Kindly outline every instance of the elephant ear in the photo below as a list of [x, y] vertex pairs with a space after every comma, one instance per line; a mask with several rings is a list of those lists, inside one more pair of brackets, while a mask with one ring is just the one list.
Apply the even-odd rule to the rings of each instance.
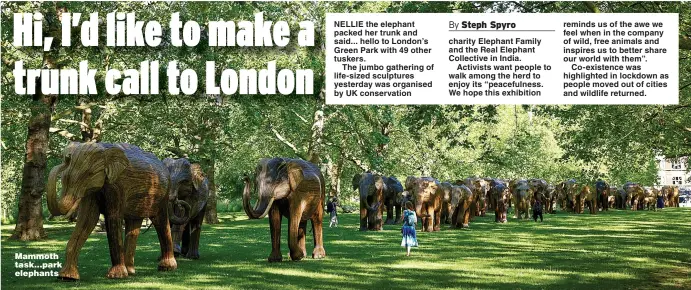
[[304, 178], [303, 171], [301, 167], [299, 165], [290, 163], [286, 165], [286, 169], [289, 181], [289, 183], [291, 191], [295, 191]]
[[414, 186], [417, 180], [417, 178], [412, 176], [408, 176], [406, 179], [405, 184], [405, 190], [411, 190]]
[[192, 182], [195, 189], [195, 190], [200, 191], [202, 188], [205, 179], [206, 179], [199, 163], [194, 163], [190, 165], [190, 169], [192, 176]]
[[129, 160], [121, 149], [116, 147], [112, 147], [104, 150], [105, 164], [105, 173], [108, 180], [112, 182], [112, 181], [117, 180], [120, 175], [124, 170], [124, 169], [130, 165]]

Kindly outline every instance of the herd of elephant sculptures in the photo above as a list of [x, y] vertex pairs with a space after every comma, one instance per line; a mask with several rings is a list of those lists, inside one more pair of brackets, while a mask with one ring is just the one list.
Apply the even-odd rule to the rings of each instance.
[[[515, 219], [530, 218], [531, 207], [538, 199], [547, 213], [555, 213], [556, 204], [566, 212], [583, 213], [586, 205], [592, 215], [601, 210], [606, 211], [611, 208], [638, 210], [642, 209], [657, 210], [657, 199], [662, 197], [666, 206], [679, 207], [679, 188], [675, 186], [664, 186], [659, 189], [654, 187], [645, 187], [637, 183], [628, 182], [619, 188], [599, 179], [593, 183], [578, 183], [574, 178], [554, 185], [542, 179], [516, 179], [510, 180], [472, 177], [452, 182], [441, 182], [434, 178], [409, 176], [403, 184], [394, 177], [375, 174], [369, 172], [355, 175], [352, 182], [353, 189], [360, 192], [360, 231], [381, 230], [384, 224], [395, 224], [400, 222], [401, 210], [407, 201], [411, 201], [415, 206], [415, 212], [422, 221], [422, 230], [430, 232], [440, 230], [441, 224], [450, 224], [450, 228], [467, 228], [474, 216], [485, 216], [487, 211], [493, 211], [495, 215], [495, 222], [506, 223], [508, 208], [513, 206]], [[387, 212], [386, 221], [382, 220], [384, 207]]]
[[[107, 278], [122, 278], [135, 274], [134, 255], [142, 221], [149, 217], [156, 231], [160, 245], [161, 254], [158, 258], [158, 271], [169, 271], [177, 268], [176, 257], [183, 256], [190, 259], [198, 259], [201, 228], [209, 194], [209, 183], [199, 164], [191, 162], [185, 158], [159, 160], [156, 156], [133, 145], [122, 143], [71, 143], [62, 152], [62, 162], [50, 171], [46, 190], [48, 207], [52, 215], [77, 216], [77, 223], [66, 247], [65, 264], [58, 274], [59, 279], [76, 281], [80, 278], [77, 266], [81, 249], [98, 222], [99, 215], [104, 214], [112, 267], [107, 272]], [[381, 230], [384, 222], [382, 218], [383, 208], [387, 210], [387, 225], [399, 222], [402, 205], [407, 201], [414, 202], [417, 215], [423, 219], [423, 229], [427, 231], [439, 231], [441, 222], [450, 223], [452, 227], [467, 227], [472, 216], [484, 216], [487, 210], [494, 210], [496, 222], [506, 222], [507, 209], [513, 202], [517, 218], [526, 217], [533, 199], [542, 199], [548, 213], [553, 213], [555, 200], [564, 209], [581, 213], [585, 204], [589, 204], [591, 213], [597, 213], [599, 205], [605, 210], [610, 207], [637, 209], [641, 207], [655, 208], [655, 199], [662, 194], [671, 206], [678, 206], [679, 191], [676, 187], [646, 188], [634, 183], [628, 183], [621, 189], [611, 187], [602, 181], [595, 182], [595, 190], [572, 179], [554, 186], [540, 179], [506, 181], [486, 178], [469, 178], [452, 183], [439, 181], [429, 177], [407, 177], [404, 187], [396, 178], [369, 173], [355, 175], [352, 186], [361, 193], [360, 230]], [[244, 177], [243, 208], [249, 219], [259, 219], [269, 215], [272, 250], [268, 258], [269, 263], [281, 261], [280, 240], [282, 217], [289, 219], [288, 242], [291, 260], [300, 260], [306, 256], [305, 238], [307, 221], [311, 221], [314, 245], [312, 257], [318, 259], [326, 256], [322, 236], [325, 196], [325, 182], [319, 167], [305, 160], [285, 158], [260, 159], [252, 180], [248, 175]], [[254, 207], [250, 203], [253, 183], [258, 199]], [[58, 179], [62, 186], [61, 198], [57, 197]], [[124, 246], [122, 241], [123, 220], [125, 233]]]

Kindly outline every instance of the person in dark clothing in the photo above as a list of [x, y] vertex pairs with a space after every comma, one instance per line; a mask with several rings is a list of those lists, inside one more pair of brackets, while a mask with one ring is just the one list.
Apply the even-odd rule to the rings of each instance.
[[329, 227], [337, 227], [338, 225], [337, 212], [337, 208], [338, 202], [336, 198], [335, 197], [331, 199], [330, 199], [328, 203], [327, 204], [327, 212], [329, 212], [330, 216], [330, 223]]
[[541, 223], [543, 221], [542, 208], [542, 204], [540, 200], [538, 199], [537, 198], [535, 202], [533, 205], [533, 217], [535, 222], [537, 222], [537, 221], [538, 215]]

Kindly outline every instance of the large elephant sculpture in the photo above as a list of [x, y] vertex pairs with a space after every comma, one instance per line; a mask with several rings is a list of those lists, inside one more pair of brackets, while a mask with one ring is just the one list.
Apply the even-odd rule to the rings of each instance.
[[639, 209], [639, 205], [643, 203], [645, 198], [645, 191], [643, 187], [639, 184], [631, 182], [627, 182], [623, 188], [625, 190], [626, 194], [630, 200], [631, 210], [635, 211]]
[[324, 211], [325, 193], [325, 187], [324, 178], [318, 166], [309, 162], [297, 159], [284, 158], [260, 159], [255, 171], [254, 180], [258, 200], [253, 208], [250, 203], [252, 189], [249, 176], [244, 178], [243, 203], [244, 210], [250, 219], [259, 219], [269, 214], [270, 231], [272, 246], [272, 251], [268, 258], [269, 263], [282, 261], [282, 255], [280, 249], [280, 237], [282, 217], [288, 218], [288, 242], [291, 260], [296, 261], [300, 260], [306, 256], [305, 238], [307, 221], [311, 221], [314, 245], [312, 258], [317, 259], [324, 258], [326, 254], [323, 246], [322, 227]]
[[523, 218], [527, 219], [531, 216], [529, 214], [531, 195], [532, 197], [532, 190], [531, 190], [527, 180], [514, 180], [511, 185], [512, 199], [514, 207], [514, 217], [518, 219], [522, 219]]
[[465, 185], [451, 186], [451, 198], [449, 210], [451, 214], [451, 228], [468, 228], [470, 221], [475, 209], [474, 208], [476, 205], [473, 191]]
[[507, 214], [509, 202], [511, 198], [511, 194], [509, 188], [506, 183], [500, 180], [494, 180], [490, 181], [490, 204], [492, 205], [495, 215], [495, 222], [503, 223], [507, 223]]
[[531, 204], [534, 204], [535, 200], [540, 200], [544, 208], [544, 211], [548, 213], [553, 213], [553, 197], [554, 187], [549, 185], [545, 180], [541, 179], [529, 179], [528, 182], [529, 186], [533, 193], [531, 197]]
[[441, 205], [441, 211], [440, 222], [444, 224], [448, 224], [452, 222], [451, 216], [453, 215], [452, 196], [453, 185], [449, 182], [441, 182], [440, 186], [442, 190]]
[[419, 177], [421, 178], [408, 179], [406, 182], [406, 188], [410, 184], [415, 201], [416, 213], [422, 220], [423, 230], [429, 232], [440, 230], [441, 211], [442, 203], [441, 201], [443, 193], [442, 189], [439, 183], [436, 179], [429, 177]]
[[163, 160], [170, 173], [169, 200], [182, 200], [190, 205], [190, 209], [187, 213], [188, 223], [182, 224], [172, 224], [172, 236], [174, 244], [174, 252], [176, 256], [182, 255], [190, 259], [199, 259], [199, 246], [201, 230], [201, 226], [206, 212], [206, 207], [209, 194], [209, 183], [198, 163], [191, 163], [188, 159], [184, 158], [175, 159], [167, 158]]
[[385, 199], [385, 195], [387, 188], [384, 177], [377, 174], [365, 173], [361, 175], [358, 188], [360, 199], [360, 230], [363, 231], [371, 230], [376, 231], [382, 230], [383, 226], [383, 206]]
[[401, 201], [399, 198], [400, 195], [404, 190], [403, 186], [399, 180], [392, 176], [387, 177], [383, 177], [384, 182], [386, 186], [384, 193], [384, 203], [386, 207], [387, 213], [385, 224], [396, 224], [400, 222], [402, 217], [401, 214], [402, 210]]
[[598, 179], [595, 183], [595, 188], [598, 201], [598, 207], [602, 209], [604, 211], [608, 211], [609, 205], [609, 203], [610, 187], [608, 183], [600, 179]]
[[[67, 244], [64, 265], [58, 274], [58, 278], [66, 280], [76, 280], [81, 279], [77, 267], [80, 250], [98, 222], [99, 214], [105, 215], [105, 224], [112, 265], [106, 276], [110, 278], [122, 278], [135, 274], [134, 257], [136, 245], [143, 219], [150, 218], [157, 232], [161, 253], [158, 266], [159, 272], [177, 269], [169, 221], [179, 224], [186, 223], [185, 212], [189, 212], [191, 206], [182, 200], [169, 200], [170, 174], [166, 167], [156, 156], [133, 145], [121, 143], [116, 144], [100, 143], [71, 143], [63, 152], [63, 162], [52, 169], [49, 175], [47, 187], [47, 203], [51, 214], [55, 216], [64, 215], [70, 216], [78, 208], [78, 219], [74, 230]], [[57, 199], [57, 182], [59, 178], [62, 183], [62, 196]], [[182, 216], [169, 215], [174, 209], [183, 212]], [[123, 246], [122, 235], [122, 225], [125, 220], [125, 240]]]
[[489, 190], [489, 184], [485, 179], [481, 178], [473, 177], [464, 179], [464, 184], [473, 192], [473, 196], [475, 204], [473, 208], [476, 210], [471, 214], [474, 216], [480, 216], [484, 217], [486, 213], [487, 207], [487, 194]]
[[665, 198], [665, 206], [670, 207], [679, 207], [679, 187], [675, 186], [663, 186], [661, 192]]

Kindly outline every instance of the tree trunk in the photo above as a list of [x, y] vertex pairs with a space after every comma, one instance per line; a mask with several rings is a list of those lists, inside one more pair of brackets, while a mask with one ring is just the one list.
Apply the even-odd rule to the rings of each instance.
[[318, 107], [314, 114], [313, 124], [311, 128], [312, 132], [312, 138], [311, 138], [307, 155], [308, 161], [315, 164], [315, 165], [319, 166], [321, 162], [321, 154], [323, 147], [322, 140], [324, 125], [324, 102], [319, 101]]
[[[41, 81], [39, 77], [36, 82], [36, 86], [31, 107], [31, 114], [28, 125], [25, 157], [22, 175], [22, 184], [18, 206], [18, 216], [16, 225], [13, 235], [9, 238], [25, 241], [41, 239], [47, 237], [43, 227], [42, 196], [45, 190], [46, 182], [47, 154], [49, 147], [49, 133], [51, 125], [51, 116], [58, 96], [43, 94], [40, 87]], [[59, 23], [62, 13], [67, 10], [63, 7], [58, 7], [59, 4], [47, 4], [55, 7], [54, 14], [50, 13], [43, 16], [47, 19], [54, 17], [53, 21], [48, 21], [49, 25], [44, 28], [46, 35], [54, 37], [56, 43], [60, 42]], [[50, 69], [57, 68], [57, 60], [59, 51], [58, 46], [54, 44], [49, 51], [43, 53], [43, 68]]]
[[17, 222], [14, 232], [11, 238], [25, 241], [42, 239], [47, 236], [43, 228], [42, 197], [46, 183], [47, 152], [49, 148], [49, 132], [53, 107], [57, 99], [56, 96], [43, 95], [37, 87], [37, 95], [34, 96], [34, 100], [31, 107], [31, 115], [28, 126], [25, 160], [23, 168], [22, 183], [21, 192], [19, 200], [19, 210]]
[[209, 184], [209, 196], [207, 202], [205, 218], [205, 222], [208, 224], [215, 224], [219, 223], [217, 212], [217, 199], [216, 188], [214, 179], [215, 171], [215, 159], [211, 158], [211, 159], [203, 159], [204, 167], [202, 168], [206, 169], [207, 177]]

